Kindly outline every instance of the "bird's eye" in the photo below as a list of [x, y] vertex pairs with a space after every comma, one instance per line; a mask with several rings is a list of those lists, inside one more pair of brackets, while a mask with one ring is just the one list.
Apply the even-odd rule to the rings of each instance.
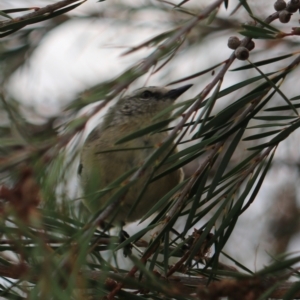
[[141, 98], [146, 99], [148, 99], [152, 97], [153, 95], [153, 93], [147, 90], [145, 91], [141, 94]]

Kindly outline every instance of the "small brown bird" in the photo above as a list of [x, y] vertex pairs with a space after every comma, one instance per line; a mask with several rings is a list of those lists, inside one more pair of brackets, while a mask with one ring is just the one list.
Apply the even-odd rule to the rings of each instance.
[[[106, 188], [121, 176], [142, 165], [148, 156], [155, 150], [155, 146], [164, 140], [168, 134], [167, 132], [160, 132], [139, 137], [119, 145], [114, 145], [117, 141], [128, 134], [153, 124], [153, 117], [173, 103], [182, 94], [193, 85], [186, 85], [176, 89], [170, 89], [163, 87], [147, 87], [136, 90], [132, 94], [121, 99], [113, 106], [108, 111], [103, 122], [94, 129], [87, 139], [82, 151], [79, 171], [85, 195], [85, 204], [91, 212], [96, 212], [105, 207], [108, 201], [116, 192], [121, 185], [122, 181], [115, 184], [114, 188], [108, 189]], [[153, 169], [150, 166], [135, 183], [129, 188], [124, 197], [119, 208], [112, 217], [114, 224], [119, 223], [132, 222], [142, 218], [144, 214], [156, 204], [161, 198], [181, 181], [182, 177], [182, 170], [177, 170], [149, 184], [140, 201], [132, 213], [128, 215]], [[169, 119], [171, 113], [166, 113], [158, 121]], [[170, 165], [162, 165], [158, 172], [166, 170]], [[133, 150], [122, 150], [114, 151], [121, 148]], [[113, 150], [107, 152], [104, 150]]]

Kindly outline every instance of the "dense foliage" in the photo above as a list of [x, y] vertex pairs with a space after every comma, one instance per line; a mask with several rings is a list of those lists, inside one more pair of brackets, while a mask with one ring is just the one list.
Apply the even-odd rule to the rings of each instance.
[[[274, 165], [273, 159], [279, 146], [290, 136], [296, 136], [300, 122], [299, 115], [300, 99], [298, 84], [300, 56], [298, 48], [300, 28], [290, 24], [296, 20], [300, 2], [279, 0], [259, 12], [253, 1], [240, 1], [234, 6], [229, 0], [199, 1], [183, 1], [176, 4], [170, 1], [143, 1], [131, 6], [126, 0], [119, 2], [100, 1], [99, 6], [110, 5], [109, 16], [95, 12], [85, 13], [84, 18], [117, 18], [122, 13], [123, 22], [128, 21], [143, 11], [163, 13], [170, 28], [124, 52], [125, 57], [146, 48], [150, 53], [113, 79], [100, 82], [80, 93], [62, 109], [60, 113], [38, 124], [27, 116], [31, 108], [14, 98], [7, 85], [14, 72], [23, 67], [40, 44], [42, 38], [64, 23], [84, 17], [76, 15], [76, 10], [84, 6], [86, 1], [65, 0], [52, 2], [48, 6], [13, 8], [1, 9], [0, 34], [1, 85], [0, 110], [2, 118], [0, 130], [0, 196], [1, 202], [0, 277], [0, 296], [7, 299], [97, 299], [106, 296], [110, 299], [215, 299], [222, 297], [241, 299], [293, 298], [300, 295], [300, 282], [288, 283], [290, 276], [297, 279], [300, 256], [278, 252], [269, 265], [255, 271], [251, 270], [224, 249], [237, 225], [239, 219], [255, 201], [267, 175]], [[119, 144], [162, 130], [168, 130], [168, 138], [162, 141], [141, 166], [119, 184], [119, 189], [105, 208], [92, 214], [86, 212], [79, 199], [71, 196], [67, 191], [68, 183], [76, 168], [87, 122], [141, 77], [163, 72], [178, 66], [175, 81], [164, 75], [164, 85], [187, 84], [193, 83], [193, 96], [168, 108], [174, 112], [171, 125], [165, 128], [167, 122], [159, 122], [154, 118], [152, 125], [123, 137]], [[118, 236], [99, 227], [114, 209], [122, 204], [122, 197], [133, 182], [141, 177], [149, 166], [156, 166], [147, 183], [183, 166], [185, 173], [185, 179], [166, 195], [144, 216], [143, 221], [152, 215], [151, 221], [120, 244]], [[211, 48], [210, 39], [219, 40], [218, 51], [233, 51], [225, 60], [215, 57], [209, 68], [193, 73], [180, 72], [182, 62], [190, 60], [205, 43]], [[124, 258], [121, 249], [133, 245], [132, 253]], [[163, 173], [159, 171], [161, 164], [170, 164], [170, 168]], [[172, 142], [179, 146], [179, 152], [169, 148]], [[292, 219], [283, 226], [297, 226]], [[81, 111], [89, 104], [95, 104], [90, 110]], [[221, 39], [225, 35], [232, 36], [227, 42]], [[228, 75], [232, 80], [223, 87]], [[148, 233], [150, 239], [142, 239]], [[229, 263], [222, 263], [225, 257]]]

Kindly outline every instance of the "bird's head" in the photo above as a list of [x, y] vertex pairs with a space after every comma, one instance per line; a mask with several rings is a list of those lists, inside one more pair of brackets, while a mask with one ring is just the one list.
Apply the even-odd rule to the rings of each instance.
[[119, 100], [116, 106], [119, 112], [120, 113], [127, 116], [138, 117], [138, 116], [142, 117], [147, 115], [152, 117], [169, 106], [182, 94], [192, 86], [191, 84], [174, 89], [171, 89], [163, 87], [158, 87], [152, 86], [148, 87], [144, 87], [136, 90], [129, 95]]
[[[191, 84], [174, 89], [163, 87], [158, 87], [154, 86], [146, 87], [141, 88], [134, 91], [129, 95], [127, 95], [119, 100], [109, 111], [106, 117], [106, 126], [113, 126], [117, 124], [122, 124], [126, 123], [139, 124], [142, 126], [149, 123], [152, 118], [161, 111], [170, 106], [175, 100], [192, 86]], [[170, 114], [164, 114], [163, 119], [169, 118]]]

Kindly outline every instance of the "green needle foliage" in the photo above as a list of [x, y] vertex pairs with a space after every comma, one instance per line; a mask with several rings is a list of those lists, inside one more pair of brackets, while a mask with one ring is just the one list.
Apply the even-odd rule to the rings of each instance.
[[[296, 17], [290, 3], [285, 9], [277, 11], [271, 5], [258, 13], [255, 1], [239, 1], [237, 6], [227, 0], [201, 1], [200, 9], [198, 1], [144, 1], [132, 6], [127, 1], [111, 3], [112, 11], [109, 16], [117, 20], [121, 12], [124, 23], [144, 11], [164, 13], [170, 28], [123, 52], [124, 57], [144, 49], [151, 52], [112, 79], [100, 82], [80, 93], [63, 108], [61, 112], [38, 125], [23, 114], [30, 108], [11, 95], [8, 87], [9, 79], [26, 64], [43, 37], [63, 23], [80, 19], [73, 14], [87, 1], [53, 1], [47, 6], [8, 8], [0, 11], [0, 59], [1, 76], [0, 115], [4, 117], [0, 125], [0, 278], [0, 297], [6, 299], [152, 299], [257, 299], [294, 299], [300, 296], [299, 271], [300, 255], [284, 253], [269, 254], [271, 262], [258, 270], [251, 270], [246, 266], [247, 256], [241, 261], [225, 249], [232, 242], [231, 235], [240, 224], [240, 218], [254, 202], [260, 201], [259, 192], [274, 164], [277, 148], [299, 132], [300, 122], [299, 116], [300, 100], [298, 79], [300, 72], [299, 36], [300, 28], [290, 25]], [[213, 61], [209, 67], [188, 73], [180, 72], [175, 81], [165, 75], [163, 85], [182, 83], [194, 85], [191, 97], [158, 113], [151, 125], [125, 134], [111, 151], [143, 151], [142, 147], [127, 149], [123, 143], [162, 131], [168, 131], [169, 137], [154, 148], [142, 165], [134, 167], [105, 188], [90, 196], [101, 197], [112, 189], [116, 191], [106, 205], [97, 211], [89, 212], [81, 202], [83, 196], [71, 196], [67, 189], [77, 167], [83, 133], [89, 120], [125, 91], [134, 82], [145, 75], [168, 74], [173, 66], [191, 58], [209, 39], [218, 39], [221, 51], [229, 51], [221, 36], [240, 35], [240, 44], [222, 61]], [[140, 222], [145, 225], [121, 242], [118, 235], [110, 226], [118, 209], [122, 209], [122, 198], [135, 181], [144, 176], [144, 170], [154, 167], [141, 190], [134, 207], [141, 205], [140, 200], [148, 185], [175, 170], [184, 167], [185, 179], [159, 200]], [[158, 121], [159, 117], [173, 111], [171, 120]], [[78, 113], [89, 104], [96, 104], [87, 114]], [[91, 12], [83, 17], [92, 20], [100, 17]], [[293, 80], [295, 85], [292, 91], [285, 82]], [[98, 6], [105, 6], [110, 1], [99, 1]], [[248, 56], [240, 56], [238, 49], [244, 51]], [[294, 284], [288, 283], [289, 278], [297, 279]], [[244, 23], [245, 15], [252, 23]], [[178, 152], [172, 145], [173, 141], [179, 148]], [[166, 164], [168, 168], [161, 172], [161, 167]], [[223, 84], [230, 77], [230, 84]], [[34, 33], [38, 40], [32, 41]]]

